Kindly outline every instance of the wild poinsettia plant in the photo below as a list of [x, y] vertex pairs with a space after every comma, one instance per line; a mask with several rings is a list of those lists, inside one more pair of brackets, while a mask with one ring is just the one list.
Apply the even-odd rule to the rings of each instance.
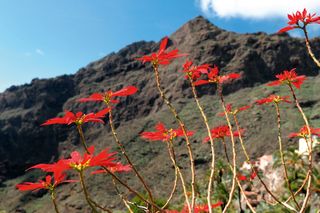
[[168, 41], [168, 37], [166, 37], [161, 40], [159, 51], [151, 54], [150, 55], [146, 55], [136, 59], [137, 60], [144, 62], [142, 63], [151, 62], [153, 66], [166, 65], [170, 64], [170, 63], [173, 59], [181, 57], [186, 56], [186, 54], [179, 54], [179, 50], [177, 49], [172, 50], [168, 52], [166, 50], [165, 52], [167, 45]]
[[314, 13], [312, 14], [307, 12], [306, 7], [302, 12], [298, 11], [296, 13], [288, 14], [288, 20], [289, 18], [288, 26], [285, 27], [279, 30], [278, 33], [282, 33], [285, 32], [298, 28], [302, 29], [306, 27], [307, 25], [312, 24], [320, 24], [320, 16], [317, 16], [316, 13]]
[[44, 123], [41, 125], [44, 126], [56, 124], [64, 124], [68, 125], [72, 124], [81, 125], [88, 122], [103, 123], [105, 122], [102, 120], [105, 116], [110, 110], [110, 108], [106, 108], [106, 109], [100, 111], [96, 113], [93, 113], [85, 114], [82, 112], [73, 113], [69, 111], [66, 111], [65, 116], [61, 117], [52, 118], [48, 120]]
[[301, 85], [302, 85], [306, 78], [306, 77], [307, 76], [303, 75], [298, 76], [295, 68], [294, 68], [289, 71], [287, 70], [283, 71], [283, 73], [276, 75], [276, 78], [279, 80], [276, 80], [267, 84], [269, 86], [277, 86], [282, 84], [286, 84], [290, 86], [292, 85], [296, 87], [298, 89], [300, 89]]
[[[286, 193], [280, 196], [270, 189], [263, 174], [258, 171], [246, 149], [244, 133], [237, 116], [240, 111], [245, 113], [251, 109], [251, 104], [239, 107], [234, 107], [226, 102], [222, 91], [227, 84], [241, 78], [241, 74], [232, 72], [221, 74], [217, 65], [199, 64], [188, 58], [182, 66], [182, 73], [190, 86], [196, 106], [192, 111], [195, 116], [199, 111], [201, 118], [197, 120], [204, 123], [207, 131], [202, 136], [204, 142], [210, 142], [210, 151], [211, 161], [207, 166], [209, 177], [204, 178], [207, 182], [205, 186], [199, 181], [195, 163], [198, 156], [193, 152], [203, 144], [190, 141], [195, 132], [189, 130], [189, 124], [185, 123], [183, 118], [167, 96], [161, 80], [162, 74], [159, 70], [164, 68], [174, 60], [187, 55], [179, 53], [179, 49], [167, 50], [169, 38], [165, 37], [161, 41], [158, 51], [140, 57], [135, 59], [143, 63], [151, 62], [157, 89], [162, 100], [168, 107], [179, 128], [168, 128], [161, 122], [157, 123], [154, 131], [140, 133], [141, 138], [150, 141], [163, 141], [162, 146], [166, 146], [174, 171], [174, 178], [171, 191], [164, 203], [157, 203], [155, 190], [161, 191], [163, 186], [143, 176], [144, 172], [133, 162], [126, 150], [126, 144], [118, 133], [113, 120], [113, 114], [118, 112], [113, 105], [119, 103], [119, 99], [136, 94], [139, 89], [131, 85], [116, 91], [112, 90], [105, 90], [105, 92], [96, 92], [86, 97], [79, 98], [77, 102], [98, 102], [103, 103], [104, 109], [95, 113], [71, 112], [67, 110], [63, 117], [54, 117], [45, 122], [40, 126], [46, 126], [55, 124], [76, 125], [85, 152], [72, 151], [69, 158], [60, 159], [52, 163], [43, 163], [32, 166], [28, 169], [39, 169], [46, 173], [45, 178], [35, 182], [25, 182], [15, 186], [21, 191], [31, 191], [43, 189], [50, 192], [55, 211], [59, 212], [55, 191], [57, 186], [70, 182], [78, 182], [85, 200], [93, 212], [112, 212], [111, 210], [95, 201], [90, 195], [86, 181], [86, 176], [96, 174], [107, 175], [111, 178], [115, 191], [129, 212], [148, 212], [152, 213], [165, 212], [201, 213], [206, 212], [213, 213], [217, 207], [224, 212], [236, 212], [238, 207], [241, 212], [245, 212], [241, 203], [245, 202], [245, 209], [255, 213], [259, 208], [250, 201], [246, 188], [253, 186], [253, 179], [258, 178], [257, 182], [263, 187], [263, 193], [269, 194], [273, 201], [265, 200], [265, 205], [271, 204], [281, 206], [281, 212], [287, 211], [303, 213], [310, 209], [310, 199], [314, 189], [312, 185], [314, 172], [313, 146], [308, 147], [308, 159], [302, 159], [308, 168], [303, 181], [298, 190], [294, 190], [288, 171], [292, 168], [288, 168], [284, 148], [284, 141], [282, 135], [282, 117], [280, 113], [281, 102], [295, 104], [305, 124], [298, 132], [290, 133], [289, 138], [301, 137], [312, 142], [312, 136], [320, 136], [320, 128], [312, 128], [295, 92], [295, 88], [299, 90], [306, 79], [306, 75], [298, 75], [295, 68], [276, 75], [276, 80], [265, 85], [270, 86], [276, 86], [285, 85], [289, 87], [292, 98], [288, 96], [272, 94], [267, 97], [254, 101], [259, 105], [273, 103], [275, 107], [275, 119], [278, 131], [277, 136], [282, 167], [285, 181]], [[116, 152], [111, 152], [109, 148], [95, 152], [95, 146], [88, 147], [82, 128], [83, 124], [90, 122], [104, 124], [107, 119], [113, 138], [127, 163], [121, 163]], [[209, 119], [206, 114], [211, 108], [204, 108], [197, 93], [197, 86], [206, 84], [218, 86], [217, 95], [210, 98], [218, 98], [222, 110], [216, 115], [225, 117], [226, 124], [215, 127], [211, 129], [209, 123], [216, 122], [215, 118]], [[298, 28], [304, 30], [308, 53], [319, 68], [320, 64], [313, 53], [310, 46], [306, 26], [310, 24], [320, 24], [320, 17], [315, 14], [309, 13], [305, 10], [288, 15], [289, 21], [287, 26], [279, 30], [280, 34]], [[120, 177], [118, 173], [131, 171], [141, 184], [139, 190], [135, 189]], [[179, 138], [186, 146], [190, 168], [186, 167], [181, 160], [185, 154], [177, 155], [176, 151], [177, 147], [175, 141]], [[239, 171], [239, 151], [235, 145], [240, 143], [246, 162], [250, 167], [250, 171], [247, 175]], [[232, 177], [225, 174], [226, 168], [216, 169], [216, 158], [224, 159]], [[215, 146], [219, 140], [223, 143], [224, 155], [216, 156]], [[223, 202], [216, 198], [222, 184], [226, 195]], [[73, 172], [78, 176], [77, 180], [68, 180], [68, 175]], [[180, 202], [179, 208], [172, 210], [175, 205], [171, 205], [174, 200]], [[182, 192], [185, 200], [181, 202], [181, 195], [177, 192]], [[227, 146], [226, 138], [230, 139], [231, 144]], [[139, 202], [130, 198], [135, 195]], [[179, 152], [184, 152], [179, 145]], [[213, 107], [218, 108], [219, 104]], [[225, 182], [225, 177], [229, 178]]]
[[[153, 141], [159, 141], [157, 140], [167, 141], [172, 140], [177, 137], [181, 137], [183, 136], [183, 132], [181, 128], [179, 129], [167, 129], [164, 125], [163, 123], [159, 122], [155, 127], [155, 129], [158, 131], [154, 132], [142, 132], [141, 135], [142, 138]], [[192, 131], [188, 131], [186, 135], [191, 136], [195, 133]]]
[[206, 80], [199, 80], [194, 83], [197, 86], [211, 83], [220, 84], [226, 83], [239, 78], [242, 76], [238, 73], [231, 73], [223, 75], [219, 75], [219, 68], [216, 66], [212, 67], [214, 68], [209, 68], [209, 70], [206, 74], [208, 79]]
[[114, 98], [118, 97], [122, 97], [129, 96], [135, 94], [138, 90], [136, 87], [132, 86], [128, 86], [120, 90], [114, 92], [110, 90], [107, 91], [103, 93], [94, 93], [88, 97], [86, 98], [81, 98], [77, 101], [82, 102], [103, 102], [108, 105], [111, 103], [115, 104], [120, 102]]

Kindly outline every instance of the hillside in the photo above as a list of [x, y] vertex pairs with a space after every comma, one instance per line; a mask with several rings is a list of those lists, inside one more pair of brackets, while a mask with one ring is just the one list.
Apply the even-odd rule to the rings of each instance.
[[[118, 132], [134, 162], [147, 178], [157, 195], [166, 196], [169, 192], [174, 173], [168, 158], [165, 145], [160, 142], [151, 143], [141, 140], [138, 136], [143, 131], [150, 130], [159, 120], [170, 126], [176, 125], [167, 108], [162, 102], [156, 90], [151, 67], [133, 59], [157, 50], [160, 43], [140, 41], [127, 46], [116, 53], [111, 54], [82, 68], [73, 75], [67, 75], [49, 79], [35, 79], [29, 84], [11, 87], [0, 95], [0, 208], [12, 212], [41, 212], [50, 208], [51, 203], [43, 193], [21, 193], [14, 189], [14, 184], [28, 180], [33, 180], [40, 175], [36, 171], [23, 176], [24, 170], [35, 163], [50, 162], [59, 158], [68, 156], [71, 150], [82, 148], [75, 128], [59, 126], [39, 127], [45, 120], [61, 115], [66, 110], [89, 112], [99, 110], [102, 106], [98, 104], [82, 104], [74, 101], [79, 98], [87, 96], [93, 92], [119, 89], [127, 85], [133, 85], [139, 88], [138, 93], [121, 101], [115, 108], [115, 119]], [[202, 17], [197, 17], [184, 25], [170, 36], [169, 49], [177, 48], [182, 52], [189, 54], [189, 58], [199, 63], [217, 64], [223, 72], [241, 72], [244, 78], [225, 87], [226, 100], [237, 105], [246, 104], [275, 92], [278, 88], [267, 88], [263, 84], [274, 79], [274, 75], [285, 69], [297, 68], [298, 73], [311, 76], [298, 94], [307, 113], [314, 125], [320, 125], [319, 117], [320, 111], [320, 95], [318, 91], [320, 82], [319, 71], [306, 53], [303, 40], [283, 35], [268, 35], [264, 33], [240, 34], [226, 31], [218, 28]], [[197, 170], [202, 171], [200, 177], [205, 175], [204, 169], [208, 168], [210, 159], [207, 144], [200, 143], [204, 135], [204, 128], [194, 103], [188, 83], [179, 71], [185, 59], [180, 59], [160, 70], [165, 91], [179, 111], [190, 129], [198, 130], [193, 139], [193, 145], [196, 155]], [[255, 107], [240, 117], [241, 125], [247, 129], [246, 140], [250, 154], [255, 157], [277, 150], [276, 140], [275, 119], [272, 107]], [[90, 190], [98, 202], [108, 203], [109, 207], [117, 209], [121, 207], [118, 199], [111, 199], [116, 196], [110, 181], [100, 175], [89, 179]], [[79, 186], [67, 185], [58, 189], [58, 197], [60, 205], [69, 212], [87, 212]], [[108, 127], [97, 124], [85, 127], [85, 134], [90, 144], [94, 144], [98, 148], [111, 147], [117, 151]], [[204, 86], [199, 88], [202, 102], [213, 126], [221, 124], [215, 113], [222, 111], [212, 88]], [[299, 128], [302, 122], [293, 105], [286, 105], [283, 111], [284, 125], [284, 135]], [[187, 166], [185, 145], [181, 141], [177, 146], [181, 147], [178, 152], [179, 157]], [[320, 56], [320, 37], [310, 41], [316, 55]], [[124, 175], [135, 188], [140, 187], [132, 175]], [[285, 88], [281, 88], [282, 94], [286, 94]], [[217, 143], [220, 154], [222, 147]], [[293, 144], [297, 141], [287, 141]]]

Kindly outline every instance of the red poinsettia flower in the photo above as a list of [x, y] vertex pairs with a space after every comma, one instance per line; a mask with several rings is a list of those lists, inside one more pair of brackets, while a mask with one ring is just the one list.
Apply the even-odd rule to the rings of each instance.
[[316, 13], [312, 14], [308, 13], [306, 9], [305, 8], [302, 12], [298, 11], [294, 14], [294, 13], [290, 15], [289, 13], [288, 16], [288, 20], [289, 18], [288, 26], [285, 27], [279, 30], [278, 33], [283, 33], [291, 30], [297, 28], [303, 28], [307, 25], [313, 23], [320, 23], [320, 16], [316, 16]]
[[[209, 209], [208, 204], [196, 204], [194, 208], [194, 213], [205, 213], [209, 212]], [[224, 203], [220, 201], [219, 201], [216, 203], [211, 205], [211, 209], [217, 208], [218, 207], [222, 205]], [[189, 212], [188, 207], [186, 204], [183, 209], [180, 211], [180, 213], [187, 213]], [[165, 210], [166, 213], [179, 213], [179, 212], [178, 210]]]
[[175, 49], [169, 52], [166, 52], [165, 50], [167, 45], [168, 39], [168, 37], [164, 37], [166, 38], [163, 38], [160, 44], [160, 48], [159, 51], [150, 55], [143, 56], [139, 58], [135, 59], [141, 61], [144, 63], [149, 62], [151, 62], [153, 66], [164, 65], [170, 64], [170, 63], [172, 59], [184, 56], [186, 56], [186, 54], [178, 54], [178, 49]]
[[117, 103], [120, 101], [113, 99], [117, 97], [122, 97], [129, 96], [135, 94], [138, 90], [136, 87], [132, 86], [128, 86], [124, 88], [115, 92], [114, 92], [110, 90], [103, 93], [95, 93], [86, 98], [82, 98], [77, 100], [80, 102], [87, 102], [94, 101], [103, 102], [107, 104], [107, 105], [110, 103]]
[[[155, 129], [158, 131], [154, 132], [142, 132], [141, 135], [142, 138], [153, 141], [161, 140], [164, 141], [168, 141], [173, 139], [184, 135], [182, 129], [166, 129], [166, 128], [163, 123], [159, 122], [155, 127]], [[195, 133], [192, 131], [188, 131], [186, 135], [191, 136]]]
[[226, 83], [232, 80], [237, 79], [241, 77], [241, 75], [237, 73], [231, 73], [224, 75], [220, 76], [219, 74], [219, 70], [217, 66], [214, 66], [214, 68], [210, 68], [209, 66], [209, 71], [207, 74], [208, 80], [199, 80], [194, 83], [195, 86], [207, 84], [212, 83], [221, 84]]
[[51, 164], [38, 164], [31, 167], [26, 170], [35, 169], [41, 169], [43, 171], [48, 172], [52, 172], [54, 174], [61, 174], [66, 170], [70, 168], [70, 167], [65, 159], [61, 159]]
[[254, 180], [257, 175], [256, 172], [252, 172], [249, 176], [248, 178], [247, 176], [240, 173], [237, 175], [238, 180], [241, 181], [245, 181], [250, 180], [250, 181]]
[[16, 185], [17, 189], [21, 191], [36, 191], [42, 189], [53, 191], [56, 186], [62, 183], [71, 182], [77, 182], [77, 180], [65, 180], [66, 177], [67, 176], [61, 173], [54, 173], [54, 175], [53, 176], [47, 175], [45, 178], [45, 180], [40, 180], [40, 181], [35, 183], [31, 182], [26, 182]]
[[73, 123], [74, 123], [77, 125], [82, 125], [83, 123], [92, 122], [103, 123], [105, 122], [101, 119], [105, 117], [105, 115], [110, 111], [110, 107], [95, 113], [84, 114], [83, 112], [78, 112], [75, 114], [69, 111], [66, 111], [66, 113], [64, 117], [58, 117], [47, 120], [45, 123], [41, 124], [41, 126], [51, 125], [56, 124], [65, 124], [69, 125]]
[[186, 79], [191, 78], [192, 80], [196, 80], [196, 79], [200, 78], [201, 74], [206, 74], [208, 73], [209, 65], [207, 64], [205, 64], [197, 66], [193, 65], [193, 62], [189, 60], [188, 60], [184, 63], [183, 67], [183, 71], [186, 75], [185, 77]]
[[108, 148], [103, 150], [99, 153], [96, 155], [94, 155], [94, 146], [90, 146], [88, 149], [89, 153], [84, 153], [82, 156], [79, 152], [75, 151], [71, 153], [71, 158], [65, 160], [67, 161], [65, 161], [69, 166], [69, 168], [72, 168], [78, 171], [82, 171], [90, 167], [101, 166], [108, 167], [112, 168], [117, 166], [117, 162], [115, 162], [116, 157], [115, 159], [114, 154], [115, 156], [116, 152], [109, 153], [109, 149]]
[[[226, 108], [227, 113], [234, 115], [235, 115], [239, 112], [243, 111], [250, 108], [252, 106], [248, 105], [233, 109], [232, 106], [232, 104], [228, 104], [227, 103]], [[225, 115], [224, 112], [222, 112], [218, 113], [219, 116], [223, 116]]]
[[282, 84], [293, 85], [297, 88], [299, 89], [301, 86], [301, 85], [306, 78], [306, 77], [307, 76], [303, 75], [298, 76], [296, 72], [296, 68], [294, 68], [289, 71], [285, 70], [283, 73], [276, 75], [276, 79], [277, 78], [279, 79], [275, 81], [273, 81], [267, 84], [267, 86], [277, 86]]
[[276, 104], [280, 102], [283, 102], [290, 103], [292, 102], [288, 100], [289, 98], [289, 96], [281, 96], [283, 97], [276, 95], [273, 94], [271, 95], [266, 98], [260, 99], [261, 100], [256, 100], [256, 103], [260, 105], [268, 103], [276, 103]]
[[[110, 166], [108, 167], [109, 171], [111, 171], [113, 173], [117, 172], [118, 173], [124, 172], [128, 172], [132, 170], [131, 166], [129, 165], [124, 165], [118, 162], [117, 164], [116, 162], [114, 166]], [[106, 171], [104, 170], [97, 170], [93, 172], [90, 174], [95, 174], [106, 173]]]
[[240, 173], [237, 175], [237, 179], [240, 181], [246, 181], [247, 179], [248, 178], [244, 175]]
[[[300, 130], [299, 132], [295, 133], [290, 133], [288, 137], [291, 138], [296, 137], [300, 137], [305, 138], [309, 136], [307, 126], [303, 126]], [[320, 136], [320, 128], [311, 128], [310, 126], [310, 131], [312, 135], [315, 135]]]
[[[212, 129], [211, 130], [212, 138], [215, 139], [222, 139], [226, 137], [230, 137], [231, 136], [229, 126], [225, 125], [220, 125], [222, 126], [218, 126]], [[233, 134], [234, 137], [239, 137], [239, 133], [238, 131], [234, 131]], [[211, 139], [209, 137], [205, 137], [207, 138], [204, 138], [203, 142], [207, 142]], [[244, 133], [244, 129], [241, 129], [240, 132], [242, 134]]]

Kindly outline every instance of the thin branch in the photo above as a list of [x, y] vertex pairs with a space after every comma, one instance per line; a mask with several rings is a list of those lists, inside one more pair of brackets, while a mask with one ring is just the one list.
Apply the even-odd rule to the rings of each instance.
[[[195, 86], [191, 77], [189, 75], [189, 80], [191, 85], [194, 98], [196, 102], [198, 108], [202, 116], [204, 123], [206, 127], [210, 142], [211, 152], [212, 159], [211, 160], [210, 174], [207, 192], [207, 200], [208, 206], [211, 206], [211, 197], [212, 187], [214, 179], [215, 163], [215, 152], [214, 143], [207, 117], [202, 107], [198, 98]], [[210, 207], [209, 209], [209, 213], [212, 213], [212, 209]]]
[[60, 213], [58, 209], [58, 207], [56, 201], [55, 191], [53, 189], [51, 192], [51, 199], [54, 206], [55, 211], [56, 213]]
[[[312, 163], [313, 159], [313, 149], [312, 145], [313, 143], [311, 131], [310, 127], [309, 122], [297, 98], [293, 88], [291, 84], [287, 85], [289, 86], [291, 92], [296, 105], [300, 113], [301, 114], [307, 128], [308, 134], [308, 138], [306, 138], [306, 142], [308, 147], [308, 162], [309, 160], [308, 168], [309, 178], [307, 184], [307, 186], [306, 195], [301, 208], [300, 211], [301, 213], [304, 212], [307, 207], [311, 194], [311, 190], [312, 176], [311, 177], [313, 167]], [[309, 139], [310, 141], [310, 146], [309, 143]]]
[[294, 212], [297, 212], [297, 210], [296, 210], [285, 202], [280, 201], [272, 192], [268, 187], [266, 183], [262, 180], [262, 178], [259, 173], [255, 168], [251, 161], [251, 160], [244, 145], [243, 139], [242, 136], [240, 129], [239, 123], [237, 118], [235, 114], [233, 117], [235, 122], [236, 127], [239, 134], [239, 139], [244, 153], [246, 157], [246, 159], [250, 166], [253, 173], [254, 172], [257, 176], [257, 177], [262, 185], [263, 185], [268, 194], [279, 204], [289, 209]]
[[91, 207], [92, 211], [92, 212], [97, 213], [98, 213], [97, 209], [95, 207], [91, 201], [91, 200], [88, 193], [84, 180], [83, 173], [81, 170], [79, 173], [79, 175], [81, 186], [83, 190], [85, 197], [86, 200], [89, 206]]
[[[225, 213], [228, 209], [231, 204], [235, 190], [237, 176], [236, 175], [236, 157], [235, 142], [233, 133], [232, 128], [228, 114], [226, 110], [226, 108], [224, 100], [222, 93], [222, 85], [220, 84], [218, 84], [218, 90], [221, 102], [222, 107], [224, 112], [227, 123], [229, 128], [231, 141], [232, 145], [232, 170], [233, 174], [232, 185], [229, 196], [229, 198], [225, 207], [223, 210], [223, 213]], [[226, 145], [225, 147], [225, 152], [226, 150]], [[225, 143], [224, 144], [225, 146]]]
[[150, 200], [153, 204], [154, 202], [154, 201], [152, 193], [150, 188], [146, 183], [145, 181], [132, 162], [127, 154], [123, 144], [120, 141], [117, 135], [117, 133], [114, 126], [113, 121], [112, 110], [110, 106], [108, 104], [108, 108], [109, 106], [111, 110], [109, 112], [109, 122], [113, 136], [115, 141], [118, 145], [121, 150], [122, 154], [125, 158], [128, 163], [131, 167], [140, 181], [143, 185], [147, 192]]
[[192, 213], [194, 208], [195, 202], [195, 186], [196, 182], [195, 178], [195, 170], [193, 154], [191, 146], [185, 125], [178, 114], [176, 110], [169, 100], [165, 95], [161, 87], [160, 80], [159, 72], [158, 70], [158, 66], [153, 66], [154, 71], [155, 75], [157, 88], [159, 92], [161, 97], [166, 104], [167, 105], [174, 116], [176, 120], [179, 124], [182, 130], [186, 141], [189, 157], [190, 161], [191, 175], [191, 188], [192, 194], [191, 203], [191, 207]]
[[285, 178], [286, 182], [287, 185], [294, 202], [297, 208], [300, 209], [300, 206], [297, 201], [293, 192], [290, 181], [289, 180], [287, 167], [285, 162], [283, 150], [282, 143], [281, 125], [281, 120], [280, 111], [278, 103], [274, 102], [275, 104], [274, 103], [276, 110], [277, 118], [278, 136], [279, 149], [281, 161], [284, 169]]
[[302, 27], [302, 29], [304, 33], [305, 37], [305, 41], [308, 53], [316, 65], [320, 68], [320, 61], [316, 59], [316, 58], [311, 48], [309, 39], [307, 29], [306, 31], [306, 27]]
[[185, 199], [189, 212], [193, 211], [192, 210], [189, 200], [186, 186], [184, 177], [178, 165], [177, 165], [175, 152], [174, 147], [171, 139], [167, 142], [167, 146], [169, 153], [170, 158], [175, 168], [179, 175], [181, 182]]

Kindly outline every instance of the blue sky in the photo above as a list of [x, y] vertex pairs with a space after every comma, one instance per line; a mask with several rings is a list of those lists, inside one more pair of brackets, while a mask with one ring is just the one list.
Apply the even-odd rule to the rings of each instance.
[[[58, 75], [74, 73], [79, 69], [92, 61], [96, 60], [133, 42], [141, 40], [159, 40], [164, 36], [172, 33], [189, 20], [199, 15], [205, 16], [213, 23], [221, 28], [241, 33], [263, 31], [270, 33], [276, 32], [280, 28], [286, 25], [285, 16], [266, 17], [244, 17], [240, 15], [215, 15], [215, 8], [203, 4], [214, 0], [90, 0], [1, 0], [0, 5], [0, 92], [12, 85], [18, 85], [29, 82], [35, 77], [44, 78], [53, 77]], [[320, 35], [317, 27], [312, 35]], [[237, 13], [232, 11], [228, 13]]]

